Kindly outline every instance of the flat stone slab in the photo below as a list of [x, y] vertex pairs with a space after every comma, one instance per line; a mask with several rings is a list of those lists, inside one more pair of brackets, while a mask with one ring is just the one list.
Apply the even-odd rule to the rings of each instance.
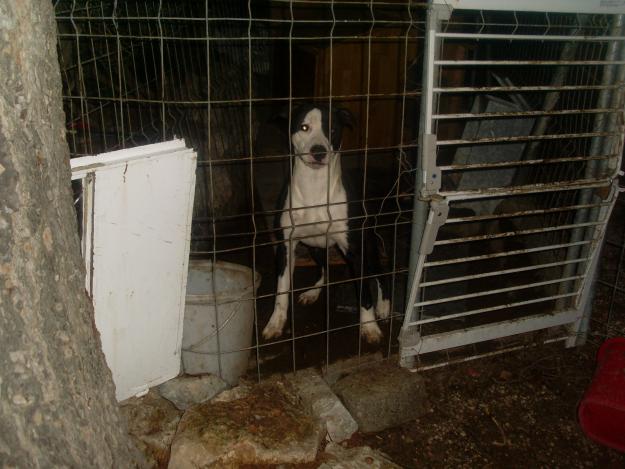
[[401, 467], [390, 460], [388, 456], [367, 446], [346, 449], [335, 443], [330, 442], [326, 447], [325, 451], [320, 458], [324, 461], [317, 469], [360, 469], [364, 468], [377, 469], [401, 469]]
[[279, 381], [257, 385], [243, 398], [227, 401], [214, 401], [202, 403], [188, 409], [180, 421], [171, 449], [169, 468], [174, 469], [201, 468], [213, 467], [217, 468], [248, 464], [294, 464], [311, 462], [315, 460], [319, 445], [325, 434], [324, 426], [304, 410], [292, 386]]
[[228, 384], [216, 375], [210, 375], [192, 376], [181, 376], [161, 384], [157, 389], [161, 396], [172, 402], [178, 409], [185, 410], [193, 405], [207, 401], [228, 388]]
[[389, 362], [362, 370], [356, 371], [336, 382], [333, 387], [334, 392], [339, 396], [363, 432], [377, 432], [415, 419], [427, 413], [429, 409], [427, 402], [424, 379], [418, 374], [409, 372]]
[[140, 450], [145, 453], [151, 464], [162, 467], [167, 463], [171, 443], [182, 414], [172, 403], [158, 395], [155, 391], [151, 390], [147, 395], [140, 398], [131, 398], [121, 403], [120, 409], [122, 416], [126, 419], [130, 433]]
[[307, 369], [298, 372], [289, 379], [297, 391], [303, 402], [311, 413], [325, 424], [328, 435], [333, 442], [341, 442], [350, 438], [358, 429], [358, 425], [340, 400], [320, 375], [320, 374], [313, 369]]
[[324, 376], [324, 379], [331, 387], [340, 379], [348, 375], [358, 369], [367, 369], [371, 367], [377, 366], [384, 360], [384, 355], [380, 352], [373, 352], [375, 353], [364, 354], [359, 356], [341, 359], [329, 365]]

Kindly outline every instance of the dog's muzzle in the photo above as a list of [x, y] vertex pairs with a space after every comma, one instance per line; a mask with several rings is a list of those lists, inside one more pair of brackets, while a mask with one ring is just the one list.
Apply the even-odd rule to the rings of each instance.
[[321, 163], [323, 162], [327, 155], [327, 149], [321, 145], [315, 145], [310, 149], [310, 153], [313, 158], [314, 162]]

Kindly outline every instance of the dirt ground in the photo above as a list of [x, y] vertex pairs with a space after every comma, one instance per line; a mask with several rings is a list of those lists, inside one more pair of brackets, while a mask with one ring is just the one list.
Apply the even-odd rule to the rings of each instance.
[[577, 407], [594, 374], [596, 352], [607, 335], [625, 336], [625, 304], [615, 299], [612, 315], [608, 318], [609, 307], [612, 301], [610, 288], [598, 288], [594, 301], [591, 328], [586, 345], [567, 350], [561, 343], [534, 347], [438, 369], [423, 372], [432, 409], [430, 413], [414, 422], [376, 434], [356, 434], [349, 442], [349, 446], [366, 444], [387, 453], [394, 462], [406, 468], [465, 467], [496, 468], [625, 468], [625, 456], [596, 443], [585, 436], [577, 421]]
[[366, 444], [386, 452], [395, 463], [407, 468], [428, 467], [508, 467], [538, 468], [573, 467], [618, 468], [625, 467], [625, 456], [594, 443], [584, 435], [577, 422], [577, 406], [593, 374], [596, 345], [590, 343], [578, 349], [566, 350], [560, 345], [539, 347], [479, 360], [438, 370], [426, 371], [423, 375], [427, 380], [432, 412], [414, 422], [376, 434], [357, 434], [348, 442], [350, 446]]

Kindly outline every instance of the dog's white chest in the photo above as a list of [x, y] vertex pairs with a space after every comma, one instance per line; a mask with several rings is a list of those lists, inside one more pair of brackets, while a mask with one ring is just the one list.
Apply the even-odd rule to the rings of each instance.
[[289, 239], [289, 235], [310, 246], [323, 248], [337, 245], [344, 253], [347, 248], [347, 220], [348, 216], [346, 192], [342, 184], [337, 184], [330, 194], [325, 193], [303, 192], [297, 188], [290, 190], [285, 203], [285, 210], [292, 204], [292, 210], [283, 212], [281, 219], [281, 226], [285, 227], [285, 239]]

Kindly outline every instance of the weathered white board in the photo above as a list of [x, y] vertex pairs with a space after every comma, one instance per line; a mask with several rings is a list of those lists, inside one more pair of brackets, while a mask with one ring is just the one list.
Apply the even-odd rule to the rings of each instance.
[[113, 376], [118, 400], [145, 393], [150, 388], [178, 375], [181, 364], [181, 345], [195, 180], [196, 154], [186, 147], [182, 139], [71, 160], [72, 179], [83, 179], [83, 250], [87, 272], [86, 287], [93, 299], [96, 326], [101, 336], [102, 347]]

